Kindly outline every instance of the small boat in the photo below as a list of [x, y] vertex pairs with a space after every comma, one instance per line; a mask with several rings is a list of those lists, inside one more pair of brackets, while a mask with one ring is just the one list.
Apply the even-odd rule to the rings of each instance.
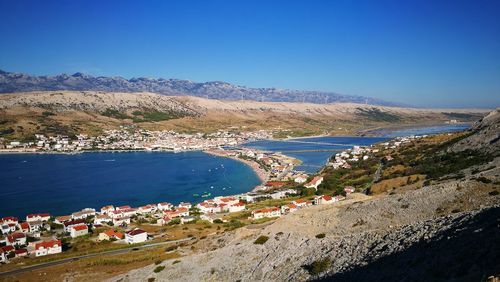
[[195, 196], [193, 197], [198, 197], [200, 195], [196, 193], [195, 193], [191, 195]]
[[204, 198], [211, 196], [211, 193], [206, 193], [206, 192], [202, 194], [201, 197]]

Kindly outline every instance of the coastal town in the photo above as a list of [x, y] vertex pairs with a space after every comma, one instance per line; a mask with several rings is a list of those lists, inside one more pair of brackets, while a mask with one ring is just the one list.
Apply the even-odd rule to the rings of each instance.
[[[244, 148], [229, 148], [216, 147], [205, 150], [207, 153], [236, 159], [250, 165], [264, 182], [249, 192], [235, 195], [214, 197], [197, 203], [182, 202], [175, 204], [165, 202], [153, 203], [137, 207], [126, 205], [119, 206], [109, 205], [96, 209], [87, 207], [66, 215], [54, 215], [46, 213], [37, 213], [29, 214], [22, 220], [14, 216], [6, 216], [0, 219], [0, 262], [7, 263], [23, 258], [49, 256], [65, 252], [77, 241], [87, 240], [96, 242], [109, 241], [113, 244], [130, 245], [144, 244], [161, 241], [168, 234], [168, 230], [161, 232], [147, 232], [145, 226], [172, 226], [190, 224], [197, 222], [205, 222], [209, 224], [222, 225], [232, 222], [235, 217], [254, 223], [260, 223], [280, 217], [314, 205], [328, 205], [345, 200], [352, 193], [361, 192], [359, 188], [346, 185], [341, 193], [327, 194], [318, 193], [323, 181], [322, 171], [312, 174], [294, 170], [297, 160], [280, 153]], [[387, 142], [365, 147], [358, 146], [336, 153], [325, 166], [335, 169], [349, 169], [352, 164], [370, 159], [381, 150], [392, 149], [422, 137], [420, 136], [396, 138]], [[223, 135], [219, 138], [237, 143], [248, 138], [265, 138], [264, 134], [246, 135], [237, 137]], [[278, 200], [279, 204], [261, 206], [263, 203]], [[313, 194], [304, 194], [305, 190], [313, 191]]]
[[102, 135], [92, 136], [81, 134], [72, 137], [62, 135], [50, 136], [46, 136], [42, 134], [35, 134], [31, 140], [25, 141], [0, 139], [0, 152], [50, 152], [73, 153], [88, 151], [128, 151], [132, 150], [157, 151], [170, 151], [177, 152], [195, 150], [203, 150], [225, 146], [235, 146], [242, 143], [257, 140], [268, 139], [272, 137], [272, 132], [262, 130], [253, 132], [239, 132], [235, 133], [227, 131], [219, 131], [208, 134], [199, 133], [191, 134], [183, 134], [172, 131], [154, 131], [121, 126], [121, 128], [116, 130], [106, 130]]

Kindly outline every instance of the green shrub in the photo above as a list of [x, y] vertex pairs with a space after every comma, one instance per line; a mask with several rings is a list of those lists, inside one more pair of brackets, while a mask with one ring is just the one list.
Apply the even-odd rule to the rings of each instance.
[[331, 260], [328, 258], [324, 258], [315, 261], [307, 267], [308, 273], [314, 276], [322, 273], [326, 271], [331, 265]]
[[262, 245], [268, 241], [269, 237], [267, 236], [261, 235], [263, 236], [259, 236], [254, 242], [254, 244], [258, 244]]
[[177, 246], [173, 245], [175, 246], [168, 246], [165, 250], [166, 252], [170, 252], [175, 250], [179, 247]]
[[165, 268], [165, 266], [157, 266], [154, 270], [155, 273], [158, 273], [164, 270]]
[[319, 239], [325, 238], [326, 234], [325, 236], [325, 233], [319, 233], [321, 234], [317, 234], [315, 237]]
[[162, 263], [164, 261], [162, 260], [157, 260], [156, 262], [155, 260], [155, 265], [158, 265]]
[[476, 178], [477, 181], [488, 184], [492, 182], [493, 181], [483, 176]]

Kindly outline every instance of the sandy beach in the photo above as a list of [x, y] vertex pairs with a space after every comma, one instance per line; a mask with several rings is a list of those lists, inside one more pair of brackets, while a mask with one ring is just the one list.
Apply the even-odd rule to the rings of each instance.
[[[231, 154], [231, 151], [224, 150], [220, 149], [207, 149], [209, 150], [204, 150], [205, 153], [211, 154], [217, 156], [230, 158], [241, 162], [247, 165], [252, 168], [263, 184], [269, 180], [270, 174], [269, 172], [261, 168], [259, 164], [253, 161], [241, 159], [236, 156]], [[254, 191], [258, 190], [260, 184], [253, 189], [251, 190]]]

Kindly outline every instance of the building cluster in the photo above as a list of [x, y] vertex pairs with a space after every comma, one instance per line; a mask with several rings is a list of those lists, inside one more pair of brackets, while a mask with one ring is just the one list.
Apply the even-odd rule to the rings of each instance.
[[22, 151], [77, 152], [88, 150], [146, 150], [150, 151], [155, 150], [177, 151], [202, 150], [224, 146], [234, 146], [248, 141], [264, 139], [268, 139], [272, 137], [272, 133], [266, 131], [242, 132], [235, 133], [231, 132], [223, 131], [207, 134], [200, 133], [190, 134], [183, 134], [172, 131], [153, 131], [142, 129], [132, 129], [123, 127], [117, 130], [106, 130], [102, 135], [96, 136], [90, 136], [83, 134], [79, 134], [72, 138], [65, 136], [46, 136], [42, 134], [35, 134], [35, 140], [27, 142], [13, 141], [8, 142], [0, 140], [0, 149], [7, 151]]
[[327, 165], [332, 167], [335, 169], [343, 168], [347, 169], [351, 168], [350, 163], [359, 161], [360, 160], [365, 160], [369, 159], [371, 155], [378, 152], [380, 150], [370, 147], [355, 146], [352, 148], [335, 154], [335, 156]]
[[[251, 214], [251, 219], [257, 220], [265, 218], [269, 218], [280, 217], [287, 214], [292, 213], [300, 209], [309, 207], [315, 205], [326, 205], [333, 204], [337, 202], [345, 200], [347, 197], [339, 195], [337, 196], [323, 195], [319, 195], [310, 200], [298, 199], [286, 204], [279, 207], [278, 206], [262, 208], [262, 209], [253, 210]], [[350, 187], [346, 187], [344, 190], [347, 195], [354, 192], [354, 188]]]

